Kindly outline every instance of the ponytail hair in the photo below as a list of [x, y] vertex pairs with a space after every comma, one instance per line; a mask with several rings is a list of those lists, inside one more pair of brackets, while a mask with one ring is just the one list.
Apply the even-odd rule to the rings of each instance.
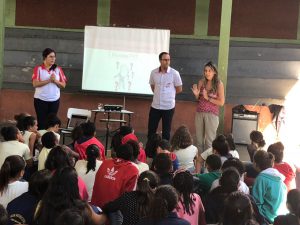
[[138, 178], [137, 187], [138, 192], [137, 205], [137, 212], [136, 212], [139, 216], [141, 218], [148, 216], [150, 211], [150, 206], [153, 200], [154, 196], [154, 189], [158, 186], [159, 182], [159, 178], [157, 174], [150, 170], [142, 172]]
[[95, 171], [96, 167], [96, 161], [97, 159], [100, 155], [99, 151], [99, 147], [97, 145], [93, 144], [92, 144], [88, 146], [86, 150], [87, 160], [87, 169], [86, 173], [87, 175], [90, 170], [91, 170]]
[[20, 156], [16, 155], [11, 155], [13, 156], [8, 156], [5, 160], [0, 170], [0, 193], [2, 193], [7, 189], [10, 179], [15, 178], [19, 175], [21, 171], [25, 169], [25, 163], [24, 159]]
[[158, 220], [165, 218], [167, 218], [168, 214], [173, 211], [176, 207], [178, 202], [178, 195], [176, 190], [173, 186], [169, 185], [163, 185], [158, 187], [154, 195], [154, 197], [153, 201], [151, 205], [150, 216], [151, 219]]
[[266, 143], [264, 139], [263, 134], [259, 131], [253, 130], [250, 134], [250, 140], [253, 142], [257, 143], [258, 147], [264, 147]]

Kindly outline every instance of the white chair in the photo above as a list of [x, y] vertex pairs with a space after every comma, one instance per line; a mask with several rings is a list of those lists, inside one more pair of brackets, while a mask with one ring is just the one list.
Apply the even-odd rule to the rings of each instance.
[[67, 117], [68, 119], [66, 128], [61, 129], [63, 144], [65, 143], [65, 135], [70, 135], [73, 129], [81, 124], [90, 120], [91, 116], [91, 110], [74, 108], [68, 108], [67, 115]]

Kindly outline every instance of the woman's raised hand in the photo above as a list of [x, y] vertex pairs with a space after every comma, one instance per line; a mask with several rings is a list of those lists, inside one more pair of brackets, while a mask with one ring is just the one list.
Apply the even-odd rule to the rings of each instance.
[[198, 89], [198, 85], [197, 84], [193, 84], [191, 89], [195, 97], [198, 99], [199, 95], [200, 95], [200, 89]]

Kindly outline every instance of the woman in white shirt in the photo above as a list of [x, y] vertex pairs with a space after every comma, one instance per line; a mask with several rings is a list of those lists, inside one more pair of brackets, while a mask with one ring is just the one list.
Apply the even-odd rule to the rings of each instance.
[[13, 155], [6, 158], [1, 168], [0, 173], [0, 201], [2, 205], [6, 208], [8, 203], [17, 197], [24, 193], [28, 191], [28, 182], [21, 182], [20, 180], [24, 174], [25, 168], [25, 163], [24, 159], [20, 156], [16, 155]]
[[[175, 132], [171, 140], [171, 151], [172, 151], [176, 154], [179, 164], [179, 168], [181, 168], [191, 171], [189, 172], [194, 172], [199, 173], [200, 171], [199, 161], [198, 150], [193, 144], [193, 140], [189, 130], [186, 126], [182, 125]], [[194, 160], [196, 160], [196, 166], [195, 168]]]
[[79, 177], [81, 177], [84, 182], [86, 185], [89, 197], [88, 201], [92, 200], [91, 199], [93, 187], [94, 186], [95, 176], [98, 170], [102, 163], [100, 159], [100, 152], [98, 146], [94, 144], [87, 146], [86, 152], [87, 158], [86, 160], [78, 160], [75, 166], [75, 168], [77, 172]]

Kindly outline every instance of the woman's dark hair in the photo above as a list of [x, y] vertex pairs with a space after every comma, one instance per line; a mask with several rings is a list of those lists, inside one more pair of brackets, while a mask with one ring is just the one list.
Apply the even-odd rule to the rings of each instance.
[[272, 114], [272, 118], [273, 122], [275, 119], [275, 127], [278, 132], [279, 127], [277, 127], [278, 125], [278, 120], [280, 119], [279, 116], [281, 111], [284, 107], [285, 106], [274, 104], [272, 104], [268, 106], [269, 109]]
[[213, 155], [209, 155], [206, 160], [205, 163], [209, 166], [212, 171], [219, 170], [221, 168], [222, 164], [221, 159], [218, 155], [212, 154]]
[[95, 124], [92, 122], [89, 121], [81, 124], [82, 131], [84, 136], [89, 137], [95, 136], [94, 135], [94, 134], [96, 130]]
[[230, 167], [232, 167], [236, 169], [237, 169], [237, 172], [238, 170], [240, 176], [242, 176], [245, 172], [245, 167], [242, 161], [236, 158], [230, 158], [224, 162], [222, 166], [222, 170], [224, 170]]
[[248, 196], [241, 192], [237, 191], [232, 193], [226, 198], [226, 199], [224, 203], [224, 210], [222, 218], [222, 225], [239, 225], [256, 224], [252, 222], [251, 221], [253, 217], [253, 211], [251, 202]]
[[149, 170], [142, 173], [141, 173], [138, 179], [137, 184], [137, 190], [138, 194], [137, 203], [137, 212], [136, 212], [139, 216], [141, 218], [148, 216], [150, 211], [150, 206], [151, 206], [154, 195], [154, 189], [158, 187], [159, 182], [159, 178], [155, 172]]
[[171, 211], [172, 212], [175, 209], [178, 203], [178, 195], [176, 190], [173, 186], [169, 185], [162, 185], [157, 188], [154, 197], [153, 201], [151, 205], [150, 214], [150, 218], [155, 220], [159, 220], [167, 217]]
[[53, 225], [55, 220], [61, 213], [63, 211], [67, 209], [75, 207], [84, 210], [86, 206], [84, 202], [80, 200], [80, 197], [78, 185], [78, 177], [76, 172], [74, 168], [70, 167], [64, 167], [56, 170], [51, 180], [47, 190], [43, 197], [41, 202], [40, 207], [36, 213], [35, 224]]
[[272, 153], [264, 151], [265, 150], [258, 150], [254, 155], [253, 160], [256, 165], [261, 171], [267, 169], [267, 168], [271, 168], [273, 167], [274, 159], [274, 155]]
[[259, 131], [254, 130], [254, 132], [253, 130], [250, 134], [250, 140], [253, 142], [257, 143], [258, 147], [262, 147], [266, 145], [264, 144], [266, 144], [262, 133]]
[[271, 144], [268, 148], [267, 152], [269, 152], [273, 154], [275, 158], [275, 162], [277, 163], [281, 163], [283, 159], [284, 153], [284, 145], [280, 142], [276, 142], [278, 143]]
[[17, 140], [18, 128], [13, 126], [9, 126], [7, 127], [3, 127], [1, 130], [1, 134], [6, 142], [7, 141]]
[[30, 128], [28, 127], [33, 127], [35, 123], [36, 119], [35, 117], [31, 116], [26, 116], [23, 120], [23, 126], [24, 130], [23, 131], [27, 130]]
[[129, 126], [121, 126], [120, 129], [119, 133], [120, 131], [120, 133], [123, 137], [133, 132], [133, 128]]
[[238, 190], [238, 185], [240, 181], [240, 177], [239, 173], [236, 168], [230, 167], [223, 171], [219, 181], [220, 185], [222, 189], [225, 193], [230, 193]]
[[29, 192], [40, 200], [43, 196], [47, 189], [51, 179], [52, 175], [50, 171], [46, 169], [44, 169], [34, 173], [30, 178], [29, 183]]
[[56, 55], [56, 53], [53, 49], [49, 48], [47, 48], [43, 50], [42, 54], [43, 60], [45, 60], [49, 54], [53, 53], [52, 52]]
[[15, 119], [17, 123], [16, 122], [16, 127], [21, 131], [22, 131], [26, 130], [24, 128], [23, 122], [24, 118], [28, 116], [30, 114], [25, 113], [22, 113], [15, 115], [14, 118]]
[[[218, 88], [219, 83], [220, 81], [218, 77], [218, 71], [216, 65], [215, 65], [210, 61], [204, 65], [204, 70], [206, 66], [207, 67], [211, 68], [214, 72], [214, 76], [212, 80], [212, 87], [211, 89], [213, 93], [216, 93]], [[208, 81], [204, 75], [203, 84], [203, 86], [206, 87], [207, 81]]]
[[52, 113], [48, 115], [46, 119], [46, 129], [48, 129], [48, 128], [56, 126], [56, 125], [61, 126], [61, 121], [57, 116], [55, 113]]
[[230, 133], [226, 135], [226, 139], [230, 150], [236, 150], [236, 146], [234, 142], [233, 134]]
[[126, 142], [126, 143], [131, 145], [133, 152], [133, 161], [135, 162], [137, 159], [140, 152], [140, 148], [138, 142], [137, 142], [133, 140], [130, 140]]
[[93, 144], [89, 145], [86, 149], [87, 163], [87, 170], [86, 175], [91, 170], [95, 171], [96, 167], [96, 161], [97, 159], [100, 155], [99, 147], [97, 145]]
[[166, 150], [170, 151], [171, 149], [171, 145], [169, 141], [165, 139], [162, 139], [158, 144], [158, 148], [159, 146], [162, 150]]
[[17, 178], [20, 174], [21, 171], [24, 170], [26, 165], [24, 159], [20, 156], [16, 155], [12, 155], [7, 157], [2, 165], [1, 169], [0, 170], [0, 193], [2, 193], [7, 189], [10, 179], [15, 178]]
[[71, 167], [70, 159], [69, 159], [68, 155], [61, 146], [57, 146], [53, 148], [52, 149], [49, 153], [45, 163], [45, 168], [51, 171], [66, 167]]
[[51, 132], [46, 132], [42, 137], [41, 139], [42, 143], [42, 145], [46, 148], [51, 149], [56, 146], [57, 142], [57, 138], [55, 134], [53, 133], [55, 132], [49, 131]]
[[229, 146], [225, 136], [223, 135], [218, 135], [215, 140], [213, 140], [212, 144], [212, 148], [217, 151], [220, 156], [227, 156], [229, 153]]
[[184, 213], [186, 213], [189, 215], [195, 214], [194, 213], [193, 207], [195, 206], [195, 199], [193, 195], [193, 187], [194, 181], [193, 183], [193, 178], [192, 174], [188, 171], [184, 170], [186, 171], [180, 171], [177, 173], [175, 173], [175, 175], [173, 179], [173, 186], [175, 187], [179, 194], [179, 200], [182, 204], [183, 205]]
[[289, 204], [289, 208], [290, 212], [296, 215], [297, 215], [298, 219], [300, 216], [299, 212], [300, 208], [300, 190], [296, 189], [293, 189], [289, 191], [287, 195], [287, 203]]
[[8, 214], [6, 210], [3, 206], [3, 205], [0, 204], [0, 225], [6, 225], [8, 224], [8, 220], [9, 220]]
[[126, 160], [132, 161], [133, 159], [133, 149], [131, 145], [127, 143], [126, 144], [120, 145], [116, 150], [116, 156], [119, 158]]
[[156, 133], [151, 135], [150, 134], [150, 138], [149, 136], [146, 144], [145, 149], [147, 156], [147, 157], [154, 158], [156, 155], [156, 151], [159, 144], [159, 143], [162, 139], [161, 135], [160, 135]]
[[170, 172], [172, 169], [172, 162], [170, 158], [169, 154], [163, 153], [158, 153], [154, 160], [154, 168], [156, 173], [160, 175], [166, 174]]
[[74, 142], [80, 138], [81, 138], [83, 134], [82, 128], [79, 124], [79, 126], [75, 126], [71, 133], [71, 137]]
[[183, 125], [176, 130], [171, 140], [172, 151], [173, 150], [184, 149], [193, 144], [193, 140], [189, 130], [187, 126]]
[[114, 151], [122, 144], [122, 140], [123, 136], [119, 133], [121, 132], [116, 132], [113, 136], [111, 142], [111, 147]]
[[77, 208], [70, 208], [72, 209], [67, 209], [62, 212], [55, 221], [54, 225], [71, 225], [69, 224], [76, 225], [93, 225], [93, 223], [90, 217], [90, 213], [86, 211], [90, 211], [87, 209], [86, 209], [82, 211]]

